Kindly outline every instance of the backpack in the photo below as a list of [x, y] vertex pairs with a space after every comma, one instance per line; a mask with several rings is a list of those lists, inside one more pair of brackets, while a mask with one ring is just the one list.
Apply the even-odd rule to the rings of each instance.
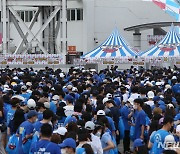
[[32, 144], [39, 141], [40, 137], [39, 133], [40, 132], [36, 131], [33, 136], [32, 139], [31, 144]]
[[124, 137], [124, 133], [125, 129], [124, 124], [122, 118], [123, 117], [119, 117], [118, 130], [119, 128], [120, 135], [120, 139], [123, 139]]
[[135, 128], [135, 126], [131, 126], [130, 129], [130, 138], [133, 142], [134, 140]]
[[19, 137], [15, 135], [17, 134], [13, 134], [9, 139], [8, 144], [7, 142], [6, 150], [8, 153], [9, 154], [17, 154], [18, 147], [19, 143]]
[[22, 135], [22, 147], [23, 151], [25, 154], [29, 154], [30, 146], [31, 148], [32, 139], [29, 138], [28, 140], [25, 136], [25, 130], [24, 128]]

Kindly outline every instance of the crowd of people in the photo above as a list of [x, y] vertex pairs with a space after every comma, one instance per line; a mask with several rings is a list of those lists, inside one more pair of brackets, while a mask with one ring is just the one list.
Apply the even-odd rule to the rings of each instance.
[[88, 69], [76, 67], [71, 67], [68, 72], [64, 72], [60, 69], [55, 70], [47, 67], [44, 69], [37, 71], [32, 68], [28, 69], [21, 69], [19, 68], [9, 69], [9, 67], [0, 70], [0, 135], [1, 139], [0, 144], [0, 153], [17, 154], [98, 154], [120, 154], [120, 145], [124, 146], [121, 153], [128, 154], [134, 153], [137, 154], [176, 154], [180, 153], [180, 114], [179, 110], [180, 100], [180, 71], [176, 66], [174, 69], [168, 68], [153, 68], [149, 70], [142, 68], [137, 69], [132, 66], [130, 69], [123, 70], [119, 70], [117, 66], [112, 66], [111, 68], [98, 71], [94, 69]]

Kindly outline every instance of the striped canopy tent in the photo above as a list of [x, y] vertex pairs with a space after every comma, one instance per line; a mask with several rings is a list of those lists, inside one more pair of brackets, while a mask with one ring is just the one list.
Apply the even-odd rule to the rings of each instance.
[[180, 57], [180, 37], [176, 31], [176, 28], [172, 25], [170, 30], [165, 36], [158, 44], [154, 46], [150, 49], [144, 52], [142, 52], [138, 55], [141, 57], [152, 58], [152, 57], [154, 58], [158, 57], [156, 58], [165, 57]]
[[95, 58], [98, 59], [111, 59], [121, 57], [135, 57], [137, 54], [133, 49], [129, 47], [125, 40], [120, 36], [119, 32], [116, 27], [111, 35], [99, 46], [95, 49], [94, 50], [87, 53], [80, 58], [91, 59]]

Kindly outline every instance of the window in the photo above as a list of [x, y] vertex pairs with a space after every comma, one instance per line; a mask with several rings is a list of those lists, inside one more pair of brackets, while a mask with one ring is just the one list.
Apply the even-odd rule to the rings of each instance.
[[67, 21], [78, 21], [83, 20], [83, 9], [68, 9], [67, 12]]
[[25, 11], [25, 22], [29, 22], [28, 18], [29, 19], [28, 13], [29, 15], [28, 11]]
[[74, 21], [75, 19], [75, 10], [71, 10], [71, 21]]
[[58, 11], [56, 15], [56, 21], [58, 21], [60, 17], [60, 11]]
[[[31, 22], [32, 19], [34, 14], [37, 12], [35, 11], [17, 11], [17, 12], [21, 19], [25, 22]], [[36, 21], [37, 23], [37, 20]]]
[[77, 20], [83, 20], [83, 9], [77, 9]]
[[21, 19], [24, 21], [25, 21], [24, 18], [24, 11], [21, 11], [20, 14]]
[[67, 21], [70, 21], [70, 10], [67, 10]]

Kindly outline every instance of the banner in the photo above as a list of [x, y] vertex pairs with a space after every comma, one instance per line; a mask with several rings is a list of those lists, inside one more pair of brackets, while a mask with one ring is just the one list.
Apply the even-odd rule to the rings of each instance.
[[54, 65], [63, 64], [63, 59], [62, 55], [58, 54], [28, 54], [24, 55], [18, 54], [14, 55], [16, 54], [7, 54], [5, 55], [0, 55], [0, 64], [23, 64], [30, 65], [39, 64], [43, 64]]

